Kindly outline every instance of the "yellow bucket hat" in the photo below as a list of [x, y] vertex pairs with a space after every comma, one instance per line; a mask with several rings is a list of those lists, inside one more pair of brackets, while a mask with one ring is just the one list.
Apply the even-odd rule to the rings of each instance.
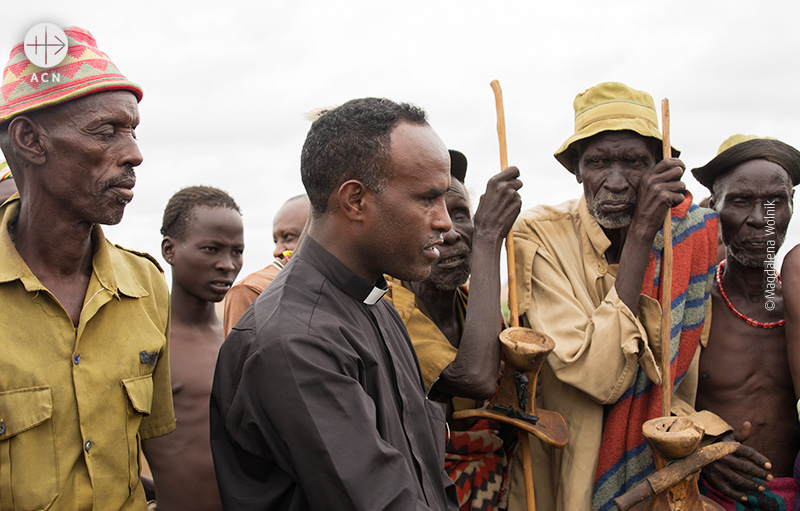
[[[643, 136], [663, 140], [659, 129], [657, 113], [651, 95], [643, 91], [636, 90], [617, 82], [606, 82], [595, 86], [577, 95], [574, 101], [575, 121], [575, 133], [563, 143], [554, 156], [569, 172], [576, 173], [574, 162], [577, 155], [575, 143], [581, 140], [586, 139], [605, 131], [617, 131], [630, 130]], [[681, 152], [673, 147], [673, 155], [678, 156]]]
[[721, 144], [715, 157], [704, 166], [692, 169], [692, 173], [697, 180], [713, 192], [713, 186], [716, 179], [734, 166], [753, 159], [763, 159], [779, 165], [788, 173], [795, 187], [800, 181], [800, 151], [789, 145], [773, 137], [761, 137], [754, 135], [737, 134], [728, 138]]

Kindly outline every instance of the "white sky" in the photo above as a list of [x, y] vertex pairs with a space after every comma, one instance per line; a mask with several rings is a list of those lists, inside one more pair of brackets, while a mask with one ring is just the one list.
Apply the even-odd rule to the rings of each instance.
[[[166, 201], [181, 187], [202, 183], [227, 190], [243, 208], [246, 240], [245, 263], [240, 278], [272, 260], [271, 218], [286, 198], [304, 192], [299, 174], [300, 151], [309, 123], [303, 115], [314, 108], [338, 104], [355, 97], [376, 96], [414, 103], [427, 109], [431, 124], [448, 146], [465, 152], [469, 160], [467, 184], [477, 199], [490, 176], [499, 170], [494, 103], [489, 81], [499, 78], [504, 92], [509, 161], [521, 168], [523, 208], [575, 198], [583, 189], [551, 155], [573, 131], [573, 100], [576, 94], [602, 81], [619, 81], [650, 93], [658, 105], [663, 97], [670, 98], [672, 141], [689, 169], [706, 164], [726, 137], [738, 132], [773, 136], [800, 148], [800, 101], [798, 72], [800, 1], [691, 1], [649, 2], [644, 0], [559, 2], [446, 0], [364, 1], [157, 2], [5, 1], [0, 9], [0, 61], [37, 22], [86, 27], [121, 70], [145, 89], [137, 135], [146, 161], [139, 167], [135, 196], [120, 225], [105, 229], [111, 241], [160, 256], [160, 223]], [[800, 241], [800, 221], [793, 222], [781, 255]], [[698, 201], [709, 193], [687, 173], [686, 182]]]

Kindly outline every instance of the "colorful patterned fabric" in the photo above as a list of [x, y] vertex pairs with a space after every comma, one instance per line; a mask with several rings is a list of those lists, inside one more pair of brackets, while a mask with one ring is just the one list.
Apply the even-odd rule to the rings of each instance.
[[[692, 197], [688, 192], [684, 202], [672, 210], [673, 250], [672, 308], [670, 337], [671, 375], [673, 389], [679, 383], [685, 374], [697, 349], [704, 322], [716, 260], [717, 218], [711, 211], [701, 209], [691, 204]], [[641, 427], [647, 420], [661, 416], [662, 403], [660, 386], [654, 384], [639, 365], [632, 385], [616, 403], [607, 407], [599, 460], [597, 466], [592, 509], [597, 510], [613, 510], [612, 500], [630, 489], [655, 470]], [[661, 231], [654, 240], [643, 282], [642, 293], [660, 301], [661, 297], [660, 279], [664, 240]]]
[[16, 44], [10, 54], [10, 59], [3, 72], [0, 88], [0, 124], [19, 114], [59, 104], [94, 93], [113, 90], [129, 90], [141, 101], [143, 92], [140, 86], [128, 80], [111, 61], [105, 53], [98, 49], [96, 41], [87, 30], [75, 26], [63, 29], [68, 38], [68, 54], [59, 65], [49, 69], [43, 69], [31, 63], [24, 53], [23, 43]]
[[460, 511], [493, 511], [506, 508], [508, 481], [508, 464], [512, 454], [504, 450], [503, 442], [499, 434], [499, 423], [482, 418], [466, 431], [450, 431], [445, 450], [445, 469], [456, 486]]
[[792, 477], [776, 478], [769, 482], [758, 479], [754, 479], [767, 489], [763, 492], [752, 493], [747, 495], [747, 502], [738, 502], [734, 501], [707, 485], [701, 476], [700, 483], [700, 492], [721, 506], [727, 511], [792, 511], [797, 500], [798, 485]]
[[0, 181], [2, 181], [11, 178], [12, 176], [11, 170], [8, 169], [8, 165], [6, 161], [0, 161]]

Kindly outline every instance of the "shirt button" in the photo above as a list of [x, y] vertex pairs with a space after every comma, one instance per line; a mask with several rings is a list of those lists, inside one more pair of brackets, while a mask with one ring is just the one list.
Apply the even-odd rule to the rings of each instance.
[[6, 428], [5, 424], [1, 423], [0, 424], [0, 435], [3, 435], [5, 433], [6, 429]]
[[92, 444], [91, 440], [86, 440], [84, 447], [85, 451], [87, 452], [91, 449], [92, 445]]
[[80, 355], [76, 353], [76, 354], [73, 355], [73, 362], [76, 366], [77, 365], [80, 363]]
[[598, 271], [600, 275], [605, 275], [606, 271], [607, 271], [605, 267], [603, 266], [598, 266]]

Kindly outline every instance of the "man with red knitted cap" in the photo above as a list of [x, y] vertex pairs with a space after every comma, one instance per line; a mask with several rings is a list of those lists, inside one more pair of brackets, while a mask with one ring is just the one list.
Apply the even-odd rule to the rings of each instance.
[[685, 166], [678, 158], [663, 157], [654, 102], [649, 94], [611, 81], [591, 88], [574, 98], [575, 131], [557, 151], [555, 157], [583, 186], [583, 196], [556, 206], [538, 206], [521, 214], [514, 226], [519, 309], [525, 325], [549, 334], [556, 344], [541, 370], [537, 406], [561, 413], [570, 431], [568, 445], [561, 450], [532, 439], [537, 508], [556, 511], [612, 510], [612, 501], [654, 470], [642, 433], [643, 422], [661, 416], [660, 323], [660, 273], [663, 236], [660, 232], [666, 214], [672, 208], [673, 235], [672, 328], [670, 343], [672, 355], [673, 414], [695, 415], [711, 436], [724, 432], [728, 426], [706, 413], [697, 415], [692, 407], [697, 366], [695, 355], [699, 349], [716, 248], [717, 221], [713, 212], [693, 205], [681, 179]]
[[[793, 187], [800, 182], [800, 150], [775, 139], [735, 134], [723, 142], [716, 156], [707, 164], [692, 171], [697, 180], [712, 192], [709, 206], [718, 212], [727, 259], [719, 264], [711, 292], [712, 306], [710, 338], [700, 357], [700, 376], [697, 394], [697, 407], [714, 411], [735, 429], [735, 439], [743, 443], [741, 450], [704, 469], [702, 482], [708, 495], [727, 509], [768, 510], [791, 509], [798, 488], [792, 477], [794, 461], [800, 447], [800, 428], [795, 409], [796, 398], [787, 352], [787, 341], [792, 339], [784, 325], [784, 304], [787, 315], [797, 300], [794, 293], [784, 293], [776, 267], [776, 254], [783, 243], [792, 214]], [[744, 449], [758, 453], [760, 465], [743, 456]]]
[[[168, 357], [169, 295], [161, 269], [152, 257], [117, 247], [105, 239], [100, 224], [119, 224], [127, 203], [133, 198], [134, 168], [143, 162], [135, 138], [142, 89], [125, 78], [86, 30], [74, 27], [64, 29], [69, 50], [60, 65], [44, 70], [28, 60], [22, 43], [14, 47], [0, 87], [0, 146], [20, 192], [0, 206], [0, 294], [6, 319], [0, 342], [0, 509], [101, 510], [145, 510], [145, 497], [139, 479], [139, 440], [166, 434], [174, 429]], [[45, 73], [60, 75], [60, 81], [42, 79]]]

